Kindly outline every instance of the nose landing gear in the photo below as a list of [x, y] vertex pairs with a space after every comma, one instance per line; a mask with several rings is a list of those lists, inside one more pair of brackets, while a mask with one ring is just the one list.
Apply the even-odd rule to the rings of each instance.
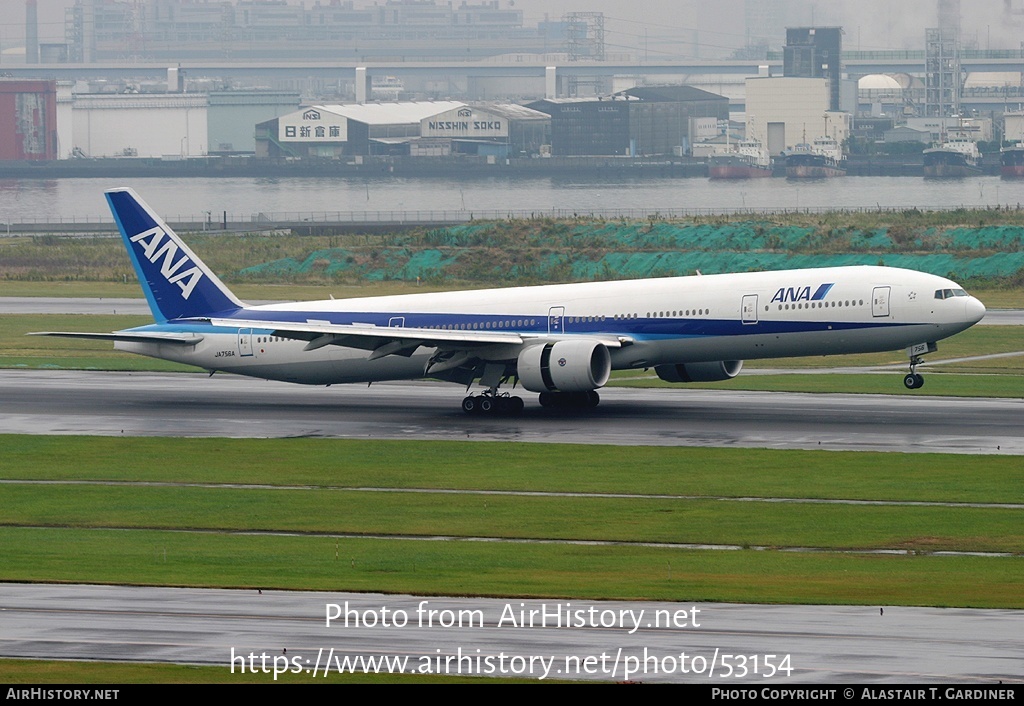
[[934, 341], [915, 345], [907, 349], [910, 371], [903, 379], [905, 387], [912, 390], [921, 388], [924, 384], [924, 377], [916, 372], [917, 366], [924, 362], [922, 355], [937, 351], [937, 345]]

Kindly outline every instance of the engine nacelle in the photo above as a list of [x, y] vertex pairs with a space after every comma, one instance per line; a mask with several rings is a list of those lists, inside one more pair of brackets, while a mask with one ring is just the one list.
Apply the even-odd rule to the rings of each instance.
[[707, 362], [661, 365], [655, 367], [656, 373], [661, 380], [672, 383], [707, 382], [715, 382], [731, 379], [737, 376], [742, 368], [744, 361], [716, 361]]
[[607, 383], [611, 370], [611, 356], [607, 347], [598, 341], [583, 339], [579, 340], [562, 340], [529, 347], [520, 353], [517, 363], [517, 370], [520, 382], [525, 389], [532, 392], [586, 392], [602, 387]]

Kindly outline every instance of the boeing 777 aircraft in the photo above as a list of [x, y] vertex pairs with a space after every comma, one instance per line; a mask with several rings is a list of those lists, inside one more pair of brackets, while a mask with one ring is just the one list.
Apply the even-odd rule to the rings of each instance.
[[607, 383], [612, 370], [653, 368], [662, 380], [675, 383], [728, 380], [739, 373], [744, 359], [830, 355], [907, 349], [910, 369], [903, 382], [910, 390], [923, 386], [923, 377], [915, 371], [925, 353], [936, 351], [936, 342], [971, 327], [985, 316], [985, 306], [949, 279], [904, 269], [862, 266], [584, 283], [249, 306], [241, 302], [160, 218], [128, 187], [109, 191], [106, 195], [156, 323], [112, 333], [41, 332], [37, 334], [111, 340], [118, 349], [217, 371], [315, 385], [434, 378], [471, 386], [477, 381], [484, 391], [464, 398], [461, 407], [469, 413], [519, 413], [524, 400], [499, 390], [507, 382], [538, 394], [542, 406], [593, 407], [599, 403], [597, 390]]

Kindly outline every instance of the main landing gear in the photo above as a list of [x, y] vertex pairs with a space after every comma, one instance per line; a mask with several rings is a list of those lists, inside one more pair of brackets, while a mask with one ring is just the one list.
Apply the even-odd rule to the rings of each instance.
[[464, 398], [462, 402], [462, 410], [468, 414], [481, 415], [493, 415], [516, 416], [522, 413], [525, 405], [521, 397], [511, 396], [507, 393], [500, 394], [489, 390], [479, 395], [471, 395]]
[[[469, 395], [462, 400], [462, 410], [468, 414], [484, 415], [517, 416], [523, 412], [524, 402], [520, 397], [489, 390], [477, 395]], [[595, 390], [586, 392], [544, 392], [539, 394], [539, 402], [542, 407], [557, 409], [591, 409], [597, 407], [600, 401], [600, 396]]]

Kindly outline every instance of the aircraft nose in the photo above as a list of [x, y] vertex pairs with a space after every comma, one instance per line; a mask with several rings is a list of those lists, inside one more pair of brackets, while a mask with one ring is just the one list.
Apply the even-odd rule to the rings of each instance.
[[975, 297], [969, 297], [969, 298], [965, 305], [965, 311], [966, 319], [973, 324], [982, 320], [986, 313], [986, 306]]

